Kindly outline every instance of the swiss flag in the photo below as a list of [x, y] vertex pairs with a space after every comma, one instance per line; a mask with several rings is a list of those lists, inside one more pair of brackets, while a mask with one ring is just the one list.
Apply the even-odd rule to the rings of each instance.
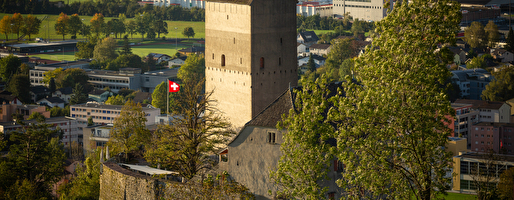
[[177, 92], [181, 89], [180, 88], [179, 84], [175, 83], [176, 82], [170, 81], [168, 80], [169, 93], [170, 92]]

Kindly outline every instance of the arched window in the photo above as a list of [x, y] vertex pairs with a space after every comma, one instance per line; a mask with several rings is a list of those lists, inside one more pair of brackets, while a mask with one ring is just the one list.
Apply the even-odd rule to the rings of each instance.
[[260, 68], [264, 68], [264, 59], [262, 56], [260, 59]]
[[222, 55], [221, 58], [221, 66], [225, 66], [225, 55]]

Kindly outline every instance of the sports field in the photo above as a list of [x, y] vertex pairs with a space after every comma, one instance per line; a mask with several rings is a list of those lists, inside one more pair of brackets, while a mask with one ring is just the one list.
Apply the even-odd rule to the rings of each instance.
[[[180, 38], [184, 38], [182, 32], [185, 27], [192, 27], [196, 34], [194, 38], [205, 38], [205, 22], [178, 21], [165, 21], [168, 25], [168, 34], [160, 34], [161, 37], [173, 38], [177, 37]], [[40, 32], [36, 35], [31, 35], [31, 40], [37, 37], [46, 39], [48, 38], [52, 40], [62, 40], [63, 36], [61, 35], [57, 35], [55, 31], [55, 23], [59, 15], [54, 15], [36, 14], [35, 16], [40, 19], [44, 19], [41, 24]], [[89, 25], [92, 18], [92, 16], [80, 16], [84, 23]], [[16, 38], [16, 34], [9, 34], [9, 39], [13, 39]], [[110, 21], [114, 17], [104, 17], [105, 22]], [[141, 34], [135, 34], [131, 37], [136, 38], [141, 38]], [[0, 33], [0, 38], [2, 41], [5, 40], [5, 35]], [[4, 15], [8, 15], [13, 16], [10, 14], [0, 13], [0, 20]], [[70, 39], [72, 35], [66, 35], [64, 39]], [[85, 39], [81, 35], [77, 35], [77, 39]], [[28, 35], [24, 38], [28, 43]], [[128, 18], [125, 20], [134, 20], [134, 18]], [[25, 17], [27, 14], [21, 14]], [[66, 13], [70, 15], [74, 13]]]

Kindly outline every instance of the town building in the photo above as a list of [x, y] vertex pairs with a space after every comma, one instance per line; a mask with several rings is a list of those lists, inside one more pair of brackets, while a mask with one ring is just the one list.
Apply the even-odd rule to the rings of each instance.
[[326, 55], [330, 52], [331, 46], [330, 44], [314, 44], [309, 47], [309, 52], [315, 55], [322, 56]]
[[298, 42], [297, 43], [297, 52], [298, 56], [303, 56], [307, 55], [308, 50], [307, 49], [306, 45], [302, 43]]
[[44, 86], [40, 85], [36, 86], [31, 86], [29, 91], [31, 98], [31, 102], [36, 102], [43, 98], [51, 96], [52, 94], [50, 89]]
[[44, 98], [36, 102], [36, 104], [41, 105], [48, 106], [53, 108], [54, 107], [64, 108], [65, 102], [65, 101], [58, 97], [46, 97], [48, 98]]
[[514, 155], [514, 124], [508, 123], [493, 123], [484, 122], [475, 124], [471, 130], [471, 150], [477, 152], [487, 152], [492, 150], [496, 153]]
[[80, 60], [78, 61], [71, 61], [61, 62], [49, 64], [38, 65], [33, 68], [35, 69], [30, 69], [29, 72], [29, 76], [31, 83], [31, 85], [36, 86], [40, 85], [43, 86], [47, 86], [43, 82], [45, 75], [44, 73], [50, 71], [60, 68], [64, 70], [71, 68], [76, 68], [85, 69], [89, 68], [89, 65], [90, 61], [88, 60]]
[[510, 105], [504, 102], [490, 101], [477, 100], [467, 99], [457, 99], [454, 103], [461, 104], [472, 104], [471, 111], [479, 111], [478, 122], [484, 122], [505, 123], [509, 123], [511, 114], [510, 113], [511, 109]]
[[355, 19], [363, 20], [368, 21], [378, 21], [382, 20], [386, 16], [388, 7], [384, 7], [384, 0], [333, 0], [333, 12], [334, 16], [338, 17], [342, 17], [346, 12]]
[[204, 54], [205, 50], [205, 48], [203, 47], [194, 46], [192, 47], [184, 48], [177, 51], [182, 55], [185, 56], [188, 56], [194, 54]]
[[54, 52], [73, 51], [79, 51], [76, 47], [77, 41], [75, 40], [69, 40], [65, 41], [46, 43], [29, 43], [15, 44], [9, 45], [7, 46], [7, 50], [11, 53], [17, 54], [36, 53], [50, 53]]
[[268, 0], [211, 0], [206, 2], [205, 13], [206, 11], [205, 36], [206, 91], [214, 91], [211, 97], [217, 101], [216, 107], [229, 119], [233, 126], [241, 127], [259, 113], [286, 89], [291, 86], [297, 86], [297, 66], [295, 42], [296, 28], [296, 1]]
[[297, 42], [300, 43], [304, 44], [307, 47], [305, 48], [309, 48], [311, 45], [316, 44], [319, 39], [315, 32], [313, 31], [304, 31], [306, 32], [302, 32], [298, 33], [297, 38]]
[[94, 89], [88, 93], [88, 96], [89, 100], [95, 101], [101, 103], [105, 102], [109, 97], [114, 95], [114, 93], [110, 91], [106, 90]]
[[469, 192], [476, 192], [477, 186], [476, 188], [475, 181], [484, 180], [485, 177], [479, 177], [480, 170], [489, 170], [491, 175], [488, 179], [490, 183], [497, 184], [499, 180], [500, 175], [506, 170], [514, 167], [514, 156], [508, 155], [500, 155], [469, 152], [453, 157], [453, 172], [455, 175], [452, 179], [452, 191]]
[[302, 15], [306, 17], [316, 15], [320, 15], [320, 17], [332, 17], [333, 15], [333, 5], [329, 2], [321, 2], [315, 1], [317, 2], [311, 1], [305, 1], [303, 2], [299, 2], [296, 7], [298, 15]]
[[141, 74], [141, 69], [137, 68], [123, 68], [118, 71], [102, 70], [91, 70], [85, 71], [89, 77], [89, 81], [95, 88], [99, 89], [103, 89], [108, 87], [112, 92], [117, 92], [121, 89], [140, 90], [146, 92], [153, 92], [153, 91], [157, 85], [167, 80], [176, 80], [177, 78], [178, 68], [170, 69], [166, 69], [154, 71], [146, 72], [143, 74]]
[[112, 124], [107, 124], [109, 125], [98, 125], [88, 126], [83, 128], [83, 137], [84, 143], [83, 148], [84, 146], [85, 155], [93, 151], [98, 147], [104, 147], [107, 143], [110, 137], [110, 133], [112, 128]]
[[[83, 104], [70, 105], [70, 113], [71, 117], [76, 118], [80, 127], [86, 127], [88, 118], [91, 117], [95, 124], [110, 124], [114, 123], [114, 119], [120, 116], [121, 110], [123, 106], [121, 105], [107, 105], [96, 103], [87, 103]], [[146, 125], [151, 125], [155, 124], [155, 117], [161, 114], [159, 108], [142, 107], [144, 113], [145, 111], [147, 120]]]
[[[219, 153], [220, 157], [219, 169], [223, 171], [227, 171], [235, 181], [244, 185], [256, 196], [256, 199], [277, 199], [276, 192], [280, 189], [270, 177], [270, 170], [275, 170], [282, 155], [280, 148], [283, 142], [283, 135], [288, 133], [286, 130], [280, 130], [276, 128], [277, 122], [281, 121], [283, 115], [287, 115], [291, 109], [294, 109], [296, 97], [295, 90], [298, 88], [292, 88], [285, 91], [274, 101], [255, 117], [245, 125], [233, 140], [227, 145], [228, 147]], [[341, 199], [342, 189], [338, 187], [335, 181], [342, 178], [341, 173], [344, 167], [340, 162], [334, 159], [328, 167], [327, 180], [322, 181], [322, 185], [329, 188], [326, 194], [326, 199]], [[334, 93], [340, 85], [331, 83], [327, 88]], [[327, 144], [335, 146], [335, 139], [328, 139]]]
[[[49, 128], [51, 130], [55, 130], [57, 129], [62, 130], [63, 136], [61, 140], [62, 144], [64, 144], [65, 148], [73, 142], [77, 142], [80, 145], [82, 145], [82, 128], [79, 127], [76, 120], [72, 118], [66, 117], [49, 117], [49, 115], [43, 123], [51, 125]], [[0, 122], [0, 132], [4, 132], [4, 136], [13, 131], [22, 131], [25, 126], [15, 122]], [[25, 124], [38, 123], [36, 120], [25, 120], [23, 121]]]
[[466, 70], [459, 70], [451, 71], [452, 75], [451, 79], [458, 84], [461, 91], [462, 98], [468, 99], [481, 100], [481, 96], [482, 92], [487, 84], [493, 80], [491, 73], [484, 69], [470, 69]]
[[37, 112], [41, 114], [46, 118], [50, 118], [50, 111], [46, 111], [46, 106], [32, 105], [31, 105], [9, 104], [1, 104], [0, 122], [12, 122], [13, 120], [13, 114], [21, 114], [23, 117], [23, 119], [27, 119], [32, 113]]
[[205, 8], [205, 1], [203, 0], [153, 0], [153, 5], [156, 6], [180, 6], [186, 8], [191, 8], [195, 7], [200, 8]]
[[66, 87], [64, 88], [60, 88], [55, 91], [52, 95], [52, 97], [56, 97], [60, 98], [65, 101], [66, 104], [69, 103], [70, 100], [72, 96], [73, 92], [73, 91], [72, 87]]
[[452, 153], [453, 156], [456, 156], [463, 152], [468, 152], [468, 143], [466, 138], [458, 137], [448, 137], [448, 142], [445, 147], [447, 151]]
[[452, 103], [451, 106], [455, 111], [456, 115], [455, 114], [455, 119], [450, 119], [453, 121], [450, 126], [450, 127], [453, 131], [452, 137], [459, 137], [466, 138], [469, 143], [470, 144], [469, 132], [472, 127], [473, 124], [479, 122], [479, 118], [480, 112], [477, 110], [475, 110], [471, 107], [474, 105], [470, 104], [456, 103]]

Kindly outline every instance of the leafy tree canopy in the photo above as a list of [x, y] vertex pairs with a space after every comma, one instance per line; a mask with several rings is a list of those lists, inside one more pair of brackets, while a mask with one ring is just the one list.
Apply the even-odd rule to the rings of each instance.
[[503, 67], [499, 72], [493, 72], [494, 80], [490, 82], [490, 83], [486, 85], [486, 89], [482, 93], [482, 99], [490, 101], [505, 101], [514, 98], [514, 67]]

